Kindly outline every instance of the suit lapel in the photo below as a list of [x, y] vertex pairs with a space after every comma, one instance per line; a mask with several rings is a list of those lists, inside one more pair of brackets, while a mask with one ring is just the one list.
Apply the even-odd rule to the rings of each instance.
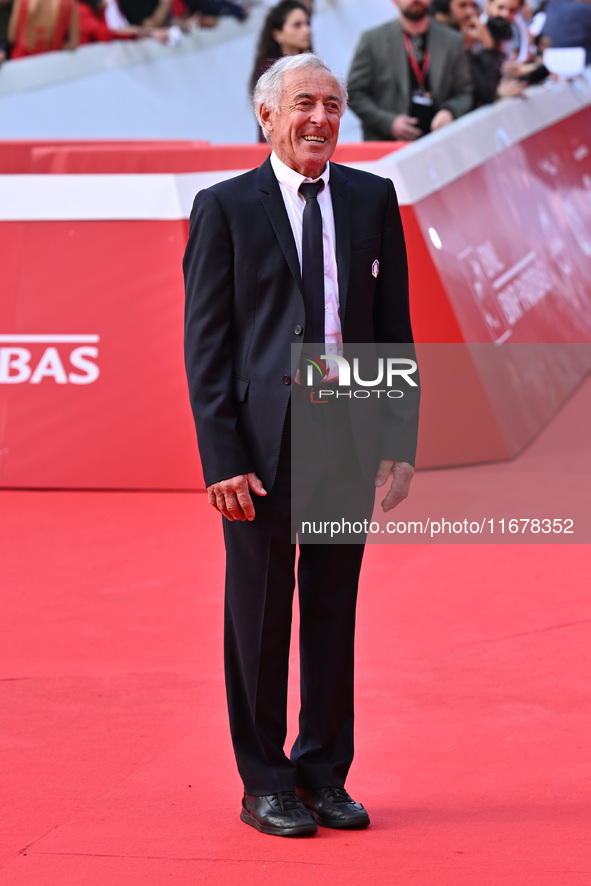
[[291, 227], [279, 185], [273, 171], [269, 157], [258, 171], [258, 186], [261, 193], [262, 203], [272, 226], [278, 242], [293, 276], [301, 292], [302, 290], [302, 283], [298, 255]]
[[347, 180], [341, 168], [337, 165], [331, 163], [330, 172], [330, 186], [335, 224], [336, 254], [341, 322], [341, 328], [344, 323], [350, 266], [350, 207], [348, 193]]

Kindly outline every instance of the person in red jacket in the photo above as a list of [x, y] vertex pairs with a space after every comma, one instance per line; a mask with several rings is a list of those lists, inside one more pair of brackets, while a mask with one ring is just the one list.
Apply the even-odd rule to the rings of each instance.
[[143, 26], [129, 25], [124, 28], [114, 30], [109, 27], [106, 20], [106, 0], [78, 0], [79, 40], [80, 45], [98, 42], [108, 42], [121, 39], [126, 40], [144, 37], [151, 37], [165, 42], [168, 38], [168, 32], [166, 28], [151, 28]]
[[10, 59], [16, 59], [51, 51], [75, 48], [78, 43], [78, 4], [73, 0], [15, 0], [8, 25], [7, 35], [10, 48]]
[[119, 30], [112, 30], [107, 24], [105, 14], [106, 5], [103, 0], [79, 0], [78, 5], [79, 27], [79, 44], [86, 44], [96, 42], [107, 42], [117, 39], [137, 39], [140, 28], [132, 26]]

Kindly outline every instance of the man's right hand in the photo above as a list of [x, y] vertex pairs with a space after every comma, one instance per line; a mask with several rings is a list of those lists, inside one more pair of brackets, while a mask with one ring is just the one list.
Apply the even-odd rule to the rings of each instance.
[[461, 32], [464, 37], [466, 48], [469, 52], [472, 48], [473, 44], [477, 41], [481, 43], [484, 49], [488, 50], [496, 48], [495, 43], [490, 31], [485, 23], [480, 22], [479, 17], [476, 14], [461, 27]]
[[391, 134], [393, 139], [405, 141], [413, 141], [422, 135], [422, 130], [415, 124], [418, 124], [418, 118], [409, 116], [404, 114], [401, 114], [396, 117], [391, 126]]
[[209, 503], [230, 521], [252, 521], [256, 515], [251, 495], [251, 491], [260, 496], [266, 496], [266, 492], [261, 481], [254, 472], [237, 476], [218, 482], [207, 487]]

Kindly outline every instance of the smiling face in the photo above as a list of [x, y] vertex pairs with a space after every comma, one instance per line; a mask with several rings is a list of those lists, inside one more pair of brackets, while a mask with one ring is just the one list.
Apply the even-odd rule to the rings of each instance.
[[269, 134], [272, 147], [281, 161], [304, 176], [315, 179], [321, 175], [337, 144], [342, 109], [340, 89], [334, 78], [327, 72], [317, 69], [303, 69], [285, 72], [279, 111], [273, 111], [263, 105], [260, 110], [261, 122]]

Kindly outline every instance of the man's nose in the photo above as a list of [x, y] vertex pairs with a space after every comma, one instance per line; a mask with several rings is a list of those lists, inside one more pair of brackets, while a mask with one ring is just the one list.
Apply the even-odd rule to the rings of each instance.
[[319, 125], [323, 125], [327, 121], [327, 117], [324, 105], [320, 100], [314, 106], [312, 110], [311, 121]]

